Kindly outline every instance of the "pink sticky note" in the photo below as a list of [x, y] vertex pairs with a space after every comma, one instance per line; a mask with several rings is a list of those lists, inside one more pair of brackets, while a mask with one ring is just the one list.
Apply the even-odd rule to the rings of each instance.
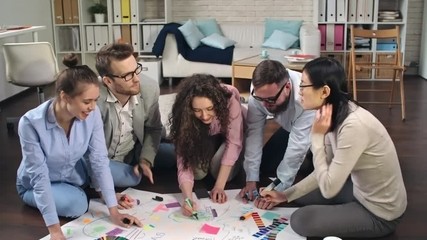
[[216, 235], [219, 231], [221, 229], [218, 227], [213, 226], [206, 224], [204, 224], [201, 229], [200, 231], [205, 233], [212, 234]]
[[154, 208], [153, 212], [164, 211], [168, 211], [168, 208], [163, 204], [159, 204], [158, 206]]

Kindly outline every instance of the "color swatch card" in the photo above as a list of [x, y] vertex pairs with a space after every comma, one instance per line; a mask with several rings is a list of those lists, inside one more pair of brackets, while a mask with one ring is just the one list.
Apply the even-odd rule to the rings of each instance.
[[[142, 228], [133, 226], [127, 229], [112, 224], [108, 216], [108, 208], [99, 200], [91, 200], [88, 212], [82, 216], [62, 226], [62, 230], [68, 239], [117, 239], [128, 240], [146, 239], [173, 240], [177, 239], [230, 240], [257, 239], [306, 239], [293, 231], [290, 225], [290, 216], [297, 208], [275, 208], [268, 211], [255, 208], [252, 202], [244, 204], [238, 196], [239, 190], [225, 190], [229, 200], [223, 204], [213, 203], [209, 198], [197, 199], [194, 193], [193, 198], [196, 202], [198, 209], [197, 213], [198, 219], [184, 216], [181, 211], [181, 205], [183, 201], [181, 193], [171, 194], [161, 194], [129, 188], [123, 192], [140, 202], [131, 209], [120, 211], [137, 217], [143, 224]], [[44, 239], [50, 239], [47, 235]]]

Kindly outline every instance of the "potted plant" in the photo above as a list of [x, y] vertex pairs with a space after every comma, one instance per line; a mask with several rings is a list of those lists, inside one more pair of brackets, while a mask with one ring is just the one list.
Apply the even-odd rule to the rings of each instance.
[[107, 13], [107, 7], [104, 5], [100, 3], [95, 3], [95, 4], [89, 7], [88, 9], [89, 13], [93, 14], [94, 18], [96, 23], [104, 23], [105, 21], [105, 16]]

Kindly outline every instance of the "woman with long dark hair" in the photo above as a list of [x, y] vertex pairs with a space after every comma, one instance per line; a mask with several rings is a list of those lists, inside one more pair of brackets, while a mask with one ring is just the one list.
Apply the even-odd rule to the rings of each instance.
[[[306, 64], [302, 76], [300, 88], [301, 102], [304, 109], [317, 109], [316, 117], [312, 127], [312, 145], [314, 172], [304, 179], [282, 192], [272, 191], [261, 192], [267, 207], [267, 203], [292, 202], [303, 202], [305, 206], [296, 211], [291, 217], [292, 228], [300, 235], [311, 237], [322, 237], [332, 235], [340, 237], [363, 238], [381, 237], [392, 233], [404, 214], [407, 204], [407, 197], [398, 158], [394, 144], [386, 129], [377, 118], [349, 98], [346, 82], [346, 77], [343, 67], [336, 60], [328, 58], [318, 58]], [[348, 184], [350, 176], [352, 184]]]
[[210, 192], [212, 201], [222, 203], [228, 200], [224, 190], [226, 183], [238, 174], [240, 164], [236, 164], [240, 156], [243, 144], [243, 118], [239, 92], [233, 86], [222, 84], [214, 77], [210, 75], [197, 74], [182, 80], [170, 116], [171, 130], [170, 136], [175, 146], [177, 157], [178, 179], [184, 198], [189, 198], [193, 203], [191, 207], [184, 203], [183, 214], [190, 215], [197, 208], [196, 203], [192, 201], [192, 193], [194, 180], [203, 179], [209, 172], [216, 180], [215, 185]]

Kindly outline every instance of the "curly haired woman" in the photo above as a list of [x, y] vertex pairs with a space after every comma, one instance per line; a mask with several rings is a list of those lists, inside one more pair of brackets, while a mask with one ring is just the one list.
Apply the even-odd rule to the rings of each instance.
[[194, 204], [183, 204], [183, 211], [184, 215], [190, 216], [197, 207], [192, 200], [192, 191], [194, 183], [194, 179], [199, 180], [205, 177], [209, 171], [216, 180], [215, 184], [209, 195], [214, 202], [223, 203], [227, 201], [227, 197], [224, 191], [225, 183], [237, 175], [242, 157], [239, 157], [243, 146], [243, 134], [244, 124], [239, 92], [233, 86], [222, 84], [214, 77], [210, 75], [196, 74], [183, 80], [173, 106], [169, 121], [171, 125], [171, 131], [170, 136], [175, 146], [177, 156], [178, 180], [184, 199], [189, 198]]

